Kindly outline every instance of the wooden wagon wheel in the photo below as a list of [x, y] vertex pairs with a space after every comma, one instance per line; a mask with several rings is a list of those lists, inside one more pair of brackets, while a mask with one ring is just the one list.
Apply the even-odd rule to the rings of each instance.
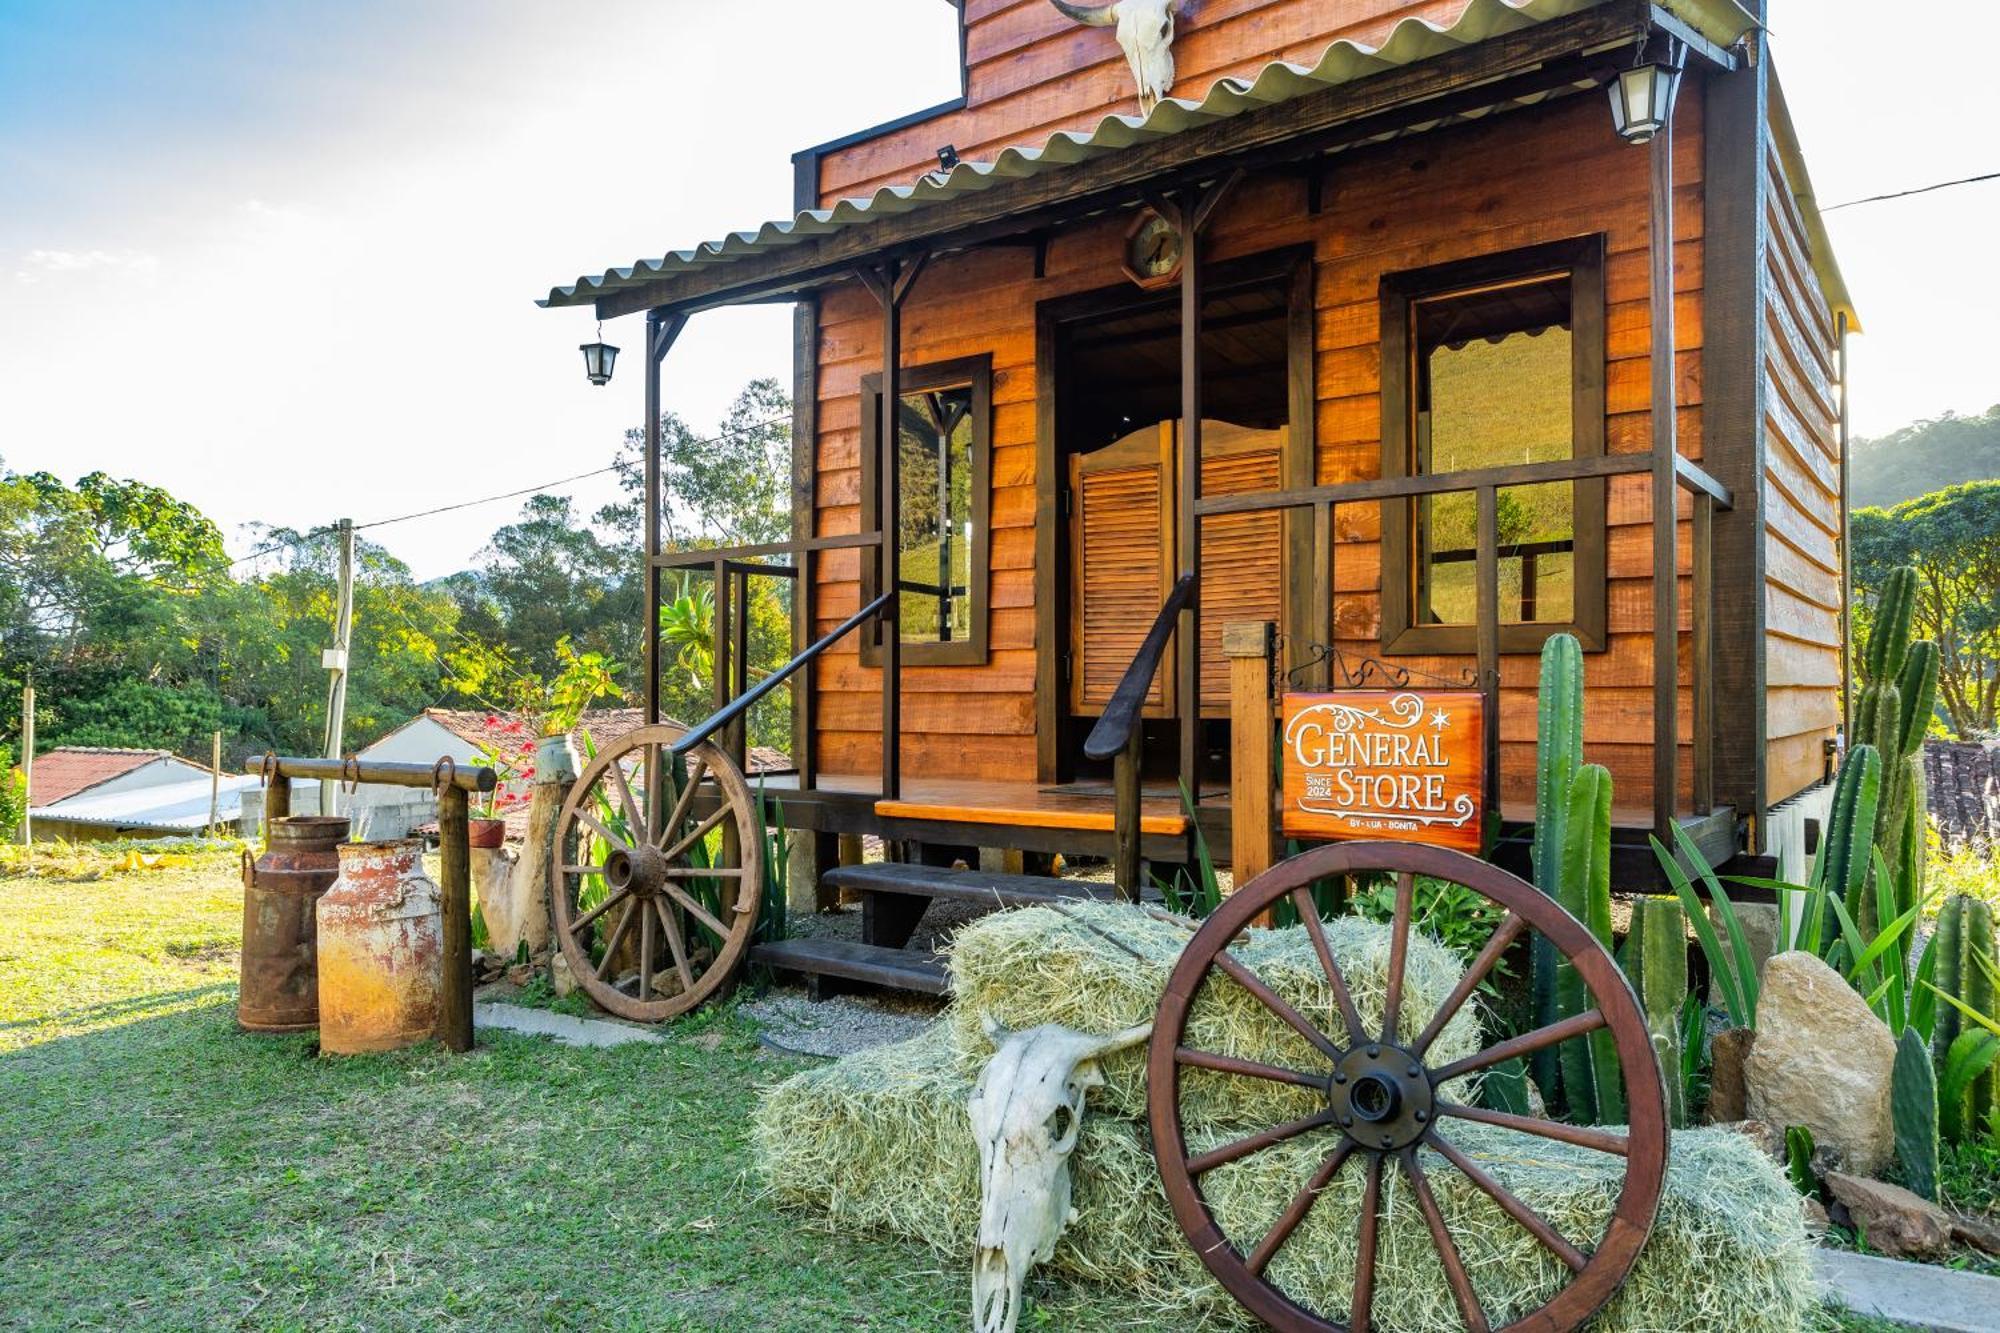
[[[1319, 848], [1280, 864], [1234, 893], [1195, 934], [1170, 977], [1149, 1048], [1149, 1115], [1158, 1165], [1175, 1217], [1205, 1265], [1245, 1308], [1282, 1333], [1366, 1333], [1371, 1328], [1383, 1177], [1392, 1164], [1403, 1172], [1428, 1228], [1465, 1327], [1483, 1333], [1491, 1328], [1426, 1176], [1446, 1164], [1462, 1173], [1570, 1270], [1570, 1282], [1541, 1308], [1505, 1326], [1511, 1333], [1560, 1333], [1580, 1327], [1621, 1285], [1650, 1233], [1661, 1195], [1668, 1140], [1665, 1088], [1639, 1004], [1615, 962], [1585, 927], [1533, 886], [1487, 863], [1447, 849], [1392, 843], [1348, 843]], [[1622, 1134], [1452, 1103], [1441, 1088], [1452, 1080], [1608, 1027], [1613, 1037], [1628, 1096], [1630, 1125]], [[1625, 1163], [1617, 1206], [1596, 1244], [1563, 1235], [1453, 1145], [1447, 1125], [1454, 1119], [1494, 1125], [1612, 1155]], [[1596, 1007], [1587, 1013], [1492, 1044], [1477, 1054], [1436, 1066], [1425, 1053], [1509, 948], [1530, 929], [1540, 932], [1585, 982]], [[1415, 892], [1416, 875], [1462, 884], [1506, 911], [1501, 925], [1413, 1044], [1396, 1045]], [[1345, 1324], [1298, 1304], [1264, 1274], [1343, 1168], [1366, 1173], [1353, 1294]], [[1309, 886], [1327, 877], [1380, 871], [1398, 876], [1382, 1029], [1365, 1028], [1321, 927]], [[1325, 1110], [1190, 1157], [1180, 1113], [1181, 1069], [1192, 1066], [1313, 1089], [1326, 1097]], [[1216, 1221], [1201, 1191], [1203, 1174], [1284, 1141], [1323, 1137], [1326, 1152], [1317, 1169], [1262, 1236], [1230, 1238]], [[1310, 1043], [1318, 1054], [1307, 1069], [1284, 1069], [1188, 1048], [1184, 1043], [1192, 1000], [1216, 972], [1241, 985]], [[1301, 1014], [1226, 951], [1247, 926], [1289, 895], [1309, 933], [1335, 1002], [1324, 1015]], [[1443, 1160], [1425, 1166], [1420, 1148]]]
[[734, 762], [712, 743], [698, 744], [678, 762], [671, 749], [684, 733], [671, 725], [636, 729], [599, 754], [578, 779], [561, 812], [552, 851], [552, 919], [559, 944], [579, 984], [604, 1010], [640, 1022], [659, 1022], [689, 1012], [731, 983], [755, 928], [763, 890], [763, 841], [750, 788]]

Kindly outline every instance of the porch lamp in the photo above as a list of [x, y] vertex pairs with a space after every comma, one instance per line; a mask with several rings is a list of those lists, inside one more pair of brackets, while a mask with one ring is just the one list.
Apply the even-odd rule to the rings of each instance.
[[1621, 137], [1632, 144], [1646, 144], [1667, 126], [1672, 116], [1682, 74], [1683, 54], [1680, 43], [1670, 43], [1663, 59], [1640, 63], [1619, 73], [1608, 88], [1616, 130]]
[[580, 349], [585, 357], [587, 375], [592, 384], [601, 387], [607, 385], [612, 378], [616, 359], [620, 349], [602, 341], [600, 321], [597, 341], [581, 345]]

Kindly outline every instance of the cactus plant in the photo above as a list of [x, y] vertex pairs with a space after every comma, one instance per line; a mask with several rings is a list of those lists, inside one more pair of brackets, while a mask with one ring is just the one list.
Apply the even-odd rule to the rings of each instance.
[[[1563, 819], [1564, 836], [1558, 902], [1594, 934], [1608, 950], [1613, 947], [1610, 905], [1610, 850], [1612, 776], [1601, 765], [1584, 765], [1574, 775]], [[1625, 1113], [1623, 1090], [1618, 1072], [1615, 1043], [1607, 1029], [1565, 1044], [1559, 1050], [1563, 1090], [1572, 1120], [1582, 1123], [1621, 1123]], [[1571, 1017], [1595, 1007], [1581, 975], [1570, 964], [1562, 963], [1555, 970], [1557, 1018]]]
[[[1999, 973], [1992, 910], [1979, 899], [1955, 895], [1946, 901], [1938, 917], [1933, 984], [1937, 992], [1980, 1014], [1996, 1014], [1994, 976]], [[1996, 1104], [1998, 1075], [1991, 1069], [1968, 1083], [1958, 1105], [1946, 1109], [1945, 1121], [1952, 1126], [1981, 1125]], [[1953, 1046], [1963, 1032], [1978, 1030], [1957, 1005], [1945, 1004], [1937, 1009], [1932, 1040], [1933, 1059], [1942, 1074]]]
[[[1572, 783], [1582, 763], [1583, 663], [1580, 642], [1569, 634], [1553, 634], [1542, 650], [1539, 685], [1536, 810], [1531, 858], [1536, 885], [1551, 898], [1560, 898], [1565, 821]], [[1559, 1017], [1556, 993], [1558, 956], [1551, 943], [1537, 935], [1532, 952], [1532, 992], [1537, 1026], [1545, 1026]], [[1556, 1051], [1537, 1052], [1532, 1065], [1534, 1079], [1547, 1095], [1555, 1093], [1558, 1069]]]
[[[1815, 868], [1815, 887], [1844, 902], [1850, 916], [1860, 923], [1865, 906], [1868, 921], [1875, 917], [1869, 885], [1869, 871], [1882, 777], [1882, 758], [1873, 745], [1861, 744], [1849, 754], [1838, 775], [1819, 860]], [[1836, 938], [1838, 928], [1830, 919], [1806, 924], [1816, 931], [1816, 938]]]
[[[1895, 879], [1892, 897], [1898, 916], [1923, 897], [1926, 806], [1920, 750], [1935, 706], [1940, 660], [1936, 643], [1911, 640], [1919, 582], [1915, 569], [1902, 566], [1889, 574], [1875, 610], [1875, 623], [1861, 660], [1862, 687], [1855, 718], [1855, 739], [1879, 750], [1883, 771], [1871, 843], [1879, 848]], [[1863, 892], [1845, 900], [1865, 939], [1872, 939], [1880, 925], [1877, 894]]]
[[1689, 990], [1686, 910], [1677, 898], [1649, 897], [1636, 900], [1628, 946], [1634, 967], [1627, 973], [1634, 978], [1667, 1088], [1673, 1126], [1685, 1127], [1687, 1114], [1686, 1086], [1682, 1076], [1682, 1018]]
[[1891, 1100], [1896, 1156], [1901, 1165], [1905, 1186], [1926, 1199], [1936, 1201], [1939, 1164], [1939, 1108], [1937, 1079], [1928, 1045], [1914, 1028], [1906, 1028], [1899, 1040], [1892, 1070]]

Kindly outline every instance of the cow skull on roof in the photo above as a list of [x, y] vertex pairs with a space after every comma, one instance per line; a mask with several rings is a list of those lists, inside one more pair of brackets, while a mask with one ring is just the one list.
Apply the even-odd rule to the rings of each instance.
[[1089, 26], [1116, 27], [1118, 42], [1125, 53], [1137, 83], [1141, 114], [1148, 114], [1171, 91], [1175, 78], [1175, 63], [1172, 51], [1178, 12], [1183, 8], [1183, 0], [1119, 0], [1103, 5], [1085, 5], [1066, 0], [1050, 0], [1057, 9], [1072, 20]]

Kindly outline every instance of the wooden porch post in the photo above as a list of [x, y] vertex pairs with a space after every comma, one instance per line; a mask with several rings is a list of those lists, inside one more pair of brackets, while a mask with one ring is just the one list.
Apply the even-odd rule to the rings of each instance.
[[1178, 705], [1181, 713], [1179, 771], [1189, 802], [1198, 804], [1201, 798], [1200, 759], [1202, 725], [1200, 656], [1201, 640], [1201, 521], [1197, 511], [1201, 496], [1203, 392], [1204, 359], [1201, 345], [1204, 271], [1199, 238], [1205, 209], [1192, 195], [1181, 203], [1178, 220], [1184, 255], [1181, 281], [1182, 379], [1182, 420], [1178, 510], [1182, 526], [1180, 573], [1196, 577], [1196, 586], [1180, 615], [1176, 659]]
[[1274, 772], [1273, 752], [1272, 665], [1276, 626], [1268, 621], [1227, 624], [1223, 632], [1223, 652], [1229, 660], [1231, 689], [1231, 863], [1234, 886], [1239, 888], [1274, 864], [1277, 821], [1273, 807]]
[[661, 466], [661, 364], [687, 324], [687, 315], [656, 308], [647, 314], [644, 377], [644, 510], [643, 525], [646, 568], [646, 625], [643, 637], [644, 707], [647, 726], [660, 722], [659, 617], [661, 602], [661, 571], [657, 562], [662, 553], [661, 528], [663, 493]]
[[1674, 215], [1674, 115], [1670, 112], [1664, 126], [1651, 141], [1651, 224], [1649, 230], [1651, 325], [1652, 480], [1654, 641], [1654, 822], [1656, 836], [1671, 847], [1677, 795], [1679, 591], [1678, 587], [1676, 334], [1674, 306], [1675, 236]]

